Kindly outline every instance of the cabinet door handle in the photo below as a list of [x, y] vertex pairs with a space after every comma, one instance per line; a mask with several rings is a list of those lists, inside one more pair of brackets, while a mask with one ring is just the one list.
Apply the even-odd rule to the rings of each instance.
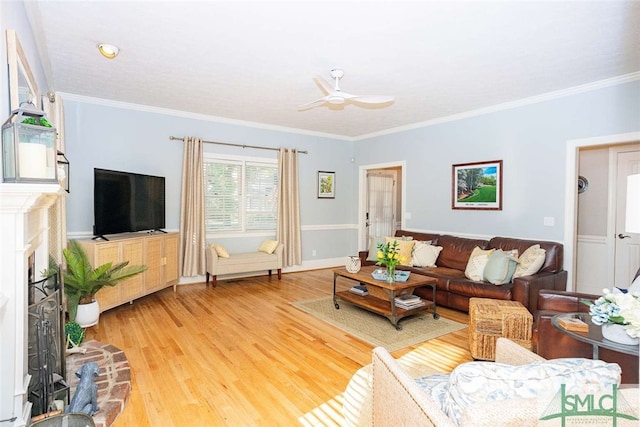
[[632, 237], [628, 235], [624, 235], [621, 233], [617, 235], [618, 238], [623, 239], [627, 238], [631, 238]]

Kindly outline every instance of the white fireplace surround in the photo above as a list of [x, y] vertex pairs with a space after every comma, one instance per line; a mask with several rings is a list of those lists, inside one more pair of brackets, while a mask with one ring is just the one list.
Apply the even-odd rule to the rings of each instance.
[[59, 243], [49, 241], [49, 219], [48, 210], [62, 195], [64, 191], [58, 184], [1, 183], [0, 188], [0, 348], [0, 420], [0, 426], [19, 427], [29, 425], [31, 416], [31, 404], [28, 400], [27, 391], [30, 379], [28, 374], [27, 353], [28, 257], [35, 252], [35, 272], [36, 280], [40, 280], [40, 272], [47, 267], [50, 249]]

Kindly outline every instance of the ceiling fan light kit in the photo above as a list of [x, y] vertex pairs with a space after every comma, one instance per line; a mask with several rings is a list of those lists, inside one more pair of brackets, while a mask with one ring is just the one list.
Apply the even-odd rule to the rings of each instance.
[[305, 110], [317, 107], [325, 104], [338, 105], [344, 104], [348, 101], [352, 101], [354, 105], [363, 104], [376, 105], [389, 104], [394, 101], [394, 96], [388, 96], [362, 95], [356, 95], [345, 92], [340, 88], [339, 81], [344, 77], [344, 70], [336, 68], [331, 70], [330, 74], [334, 84], [329, 83], [326, 79], [318, 74], [314, 79], [326, 95], [322, 98], [316, 100], [309, 103], [303, 104], [298, 107], [299, 110]]

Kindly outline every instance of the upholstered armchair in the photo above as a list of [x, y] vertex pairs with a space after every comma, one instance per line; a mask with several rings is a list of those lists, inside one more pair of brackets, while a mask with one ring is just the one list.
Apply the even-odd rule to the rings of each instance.
[[[591, 358], [593, 353], [591, 345], [574, 339], [560, 331], [551, 324], [551, 319], [555, 314], [574, 312], [589, 312], [589, 307], [581, 301], [588, 300], [595, 301], [600, 295], [542, 289], [539, 293], [537, 310], [534, 314], [534, 328], [532, 342], [534, 351], [539, 355], [547, 359], [570, 357], [578, 357]], [[622, 369], [622, 384], [639, 384], [639, 361], [638, 357], [600, 348], [599, 353], [599, 358], [604, 361], [618, 363]], [[640, 276], [640, 268], [635, 277]]]

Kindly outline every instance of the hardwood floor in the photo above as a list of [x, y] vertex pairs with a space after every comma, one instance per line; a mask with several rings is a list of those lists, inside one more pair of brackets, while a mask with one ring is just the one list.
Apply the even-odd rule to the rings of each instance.
[[[134, 426], [303, 425], [340, 425], [340, 397], [353, 373], [362, 366], [370, 363], [372, 346], [293, 307], [289, 302], [328, 295], [332, 292], [332, 271], [328, 269], [286, 274], [281, 278], [264, 276], [218, 282], [217, 288], [200, 284], [178, 286], [176, 293], [170, 288], [102, 313], [99, 326], [87, 329], [87, 338], [111, 344], [125, 351], [132, 370], [132, 393], [124, 411], [115, 422], [114, 427]], [[449, 370], [460, 363], [471, 359], [467, 346], [467, 328], [427, 342], [418, 347], [433, 355], [427, 362], [442, 371]], [[439, 308], [441, 316], [467, 323], [467, 314]], [[311, 416], [306, 413], [329, 401], [323, 414]], [[392, 353], [396, 358], [416, 347], [410, 347]]]

